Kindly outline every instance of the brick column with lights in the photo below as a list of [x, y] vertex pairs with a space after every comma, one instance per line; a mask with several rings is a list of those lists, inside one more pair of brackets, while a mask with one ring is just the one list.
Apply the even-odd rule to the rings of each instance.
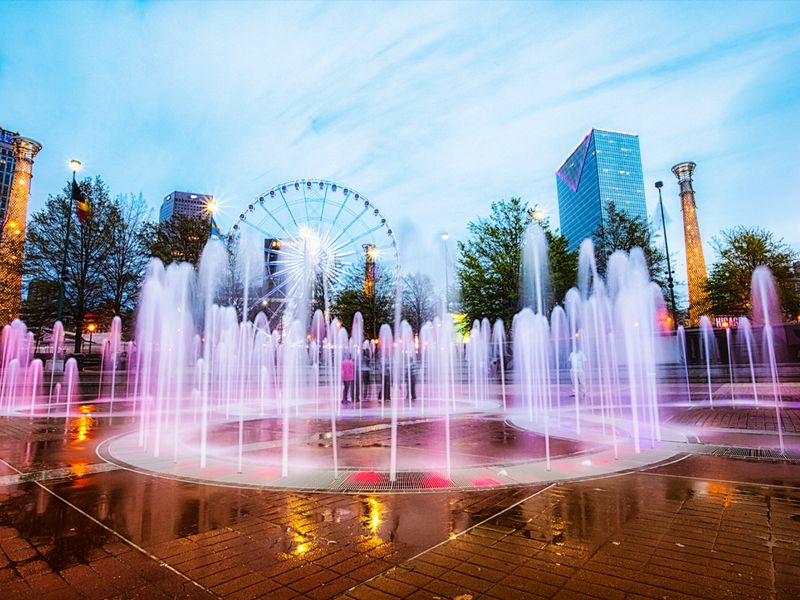
[[0, 240], [0, 304], [0, 326], [6, 325], [19, 316], [21, 301], [22, 273], [27, 209], [34, 156], [42, 149], [42, 145], [33, 140], [17, 136], [13, 141], [15, 163], [8, 206]]
[[682, 208], [685, 240], [688, 283], [689, 305], [689, 322], [691, 326], [696, 326], [701, 316], [709, 313], [709, 306], [707, 294], [705, 288], [708, 277], [696, 211], [695, 197], [692, 182], [692, 176], [696, 165], [692, 162], [686, 162], [675, 165], [672, 170], [679, 182]]

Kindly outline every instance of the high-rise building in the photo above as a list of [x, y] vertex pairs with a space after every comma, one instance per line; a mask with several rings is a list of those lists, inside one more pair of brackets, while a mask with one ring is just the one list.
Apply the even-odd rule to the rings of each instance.
[[28, 200], [32, 175], [33, 160], [42, 147], [38, 142], [21, 136], [17, 132], [8, 131], [0, 127], [0, 326], [7, 324], [19, 316], [21, 302], [22, 272]]
[[592, 129], [581, 141], [557, 171], [556, 176], [561, 232], [567, 237], [571, 251], [578, 248], [584, 239], [592, 236], [596, 229], [607, 217], [609, 203], [613, 202], [616, 209], [632, 217], [640, 218], [647, 222], [647, 214], [639, 140], [637, 135], [599, 129]]
[[212, 214], [208, 206], [213, 206], [214, 198], [212, 195], [192, 193], [188, 192], [175, 191], [165, 196], [160, 208], [159, 221], [162, 223], [169, 220], [175, 216], [181, 216], [199, 219], [211, 220]]
[[692, 177], [696, 164], [692, 162], [686, 162], [675, 165], [672, 170], [679, 181], [684, 229], [688, 282], [689, 308], [689, 324], [693, 326], [697, 325], [701, 316], [708, 313], [709, 307], [706, 289], [707, 277], [707, 272], [697, 216], [695, 198], [692, 182]]

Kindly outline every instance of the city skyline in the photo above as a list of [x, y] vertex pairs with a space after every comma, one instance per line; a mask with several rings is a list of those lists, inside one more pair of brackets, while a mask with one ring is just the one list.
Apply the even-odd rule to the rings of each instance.
[[[789, 215], [796, 202], [797, 178], [786, 152], [800, 132], [798, 79], [786, 76], [798, 67], [800, 11], [790, 3], [760, 4], [756, 14], [743, 4], [721, 16], [714, 6], [630, 5], [466, 5], [436, 4], [425, 17], [406, 5], [241, 5], [234, 8], [139, 3], [135, 5], [2, 5], [4, 21], [15, 24], [0, 43], [0, 94], [5, 99], [2, 125], [39, 139], [46, 146], [38, 158], [28, 215], [41, 208], [48, 194], [58, 193], [70, 175], [65, 163], [74, 156], [85, 164], [84, 176], [102, 175], [114, 193], [143, 192], [156, 218], [162, 197], [174, 189], [201, 189], [221, 200], [220, 225], [226, 231], [246, 203], [279, 182], [306, 177], [331, 178], [364, 190], [386, 214], [406, 249], [402, 259], [408, 270], [423, 269], [445, 226], [453, 239], [464, 236], [467, 221], [486, 214], [491, 201], [516, 195], [540, 207], [558, 225], [554, 172], [576, 140], [592, 127], [630, 131], [640, 136], [648, 215], [658, 207], [654, 182], [662, 179], [679, 283], [686, 281], [678, 190], [669, 168], [687, 159], [697, 163], [695, 179], [698, 208], [709, 264], [715, 257], [708, 244], [719, 231], [742, 223], [759, 224], [800, 248], [800, 236]], [[755, 198], [775, 208], [754, 217], [742, 215]], [[176, 18], [186, 23], [187, 37], [168, 35]], [[714, 14], [715, 29], [698, 31], [691, 25]], [[579, 40], [596, 52], [573, 53]]]

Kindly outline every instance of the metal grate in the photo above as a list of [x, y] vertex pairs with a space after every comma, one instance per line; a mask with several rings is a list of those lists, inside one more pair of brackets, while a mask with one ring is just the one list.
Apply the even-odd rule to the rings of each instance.
[[782, 453], [777, 449], [761, 448], [731, 447], [720, 446], [713, 449], [710, 453], [712, 455], [732, 458], [753, 459], [778, 460], [789, 460], [793, 461], [800, 460], [800, 453], [791, 451], [787, 451]]
[[395, 481], [390, 480], [388, 473], [364, 471], [357, 471], [349, 474], [339, 482], [335, 489], [343, 491], [361, 491], [368, 492], [391, 491], [421, 491], [451, 488], [455, 485], [452, 480], [434, 473], [418, 472], [398, 472]]

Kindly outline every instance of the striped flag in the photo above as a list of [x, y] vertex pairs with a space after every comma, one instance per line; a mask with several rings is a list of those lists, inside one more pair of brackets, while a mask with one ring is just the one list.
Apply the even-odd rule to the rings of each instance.
[[72, 196], [76, 205], [76, 212], [80, 223], [84, 223], [89, 219], [91, 211], [91, 207], [89, 203], [85, 198], [78, 184], [73, 179], [72, 186]]
[[211, 236], [214, 237], [220, 237], [220, 233], [219, 228], [212, 214], [211, 221]]

